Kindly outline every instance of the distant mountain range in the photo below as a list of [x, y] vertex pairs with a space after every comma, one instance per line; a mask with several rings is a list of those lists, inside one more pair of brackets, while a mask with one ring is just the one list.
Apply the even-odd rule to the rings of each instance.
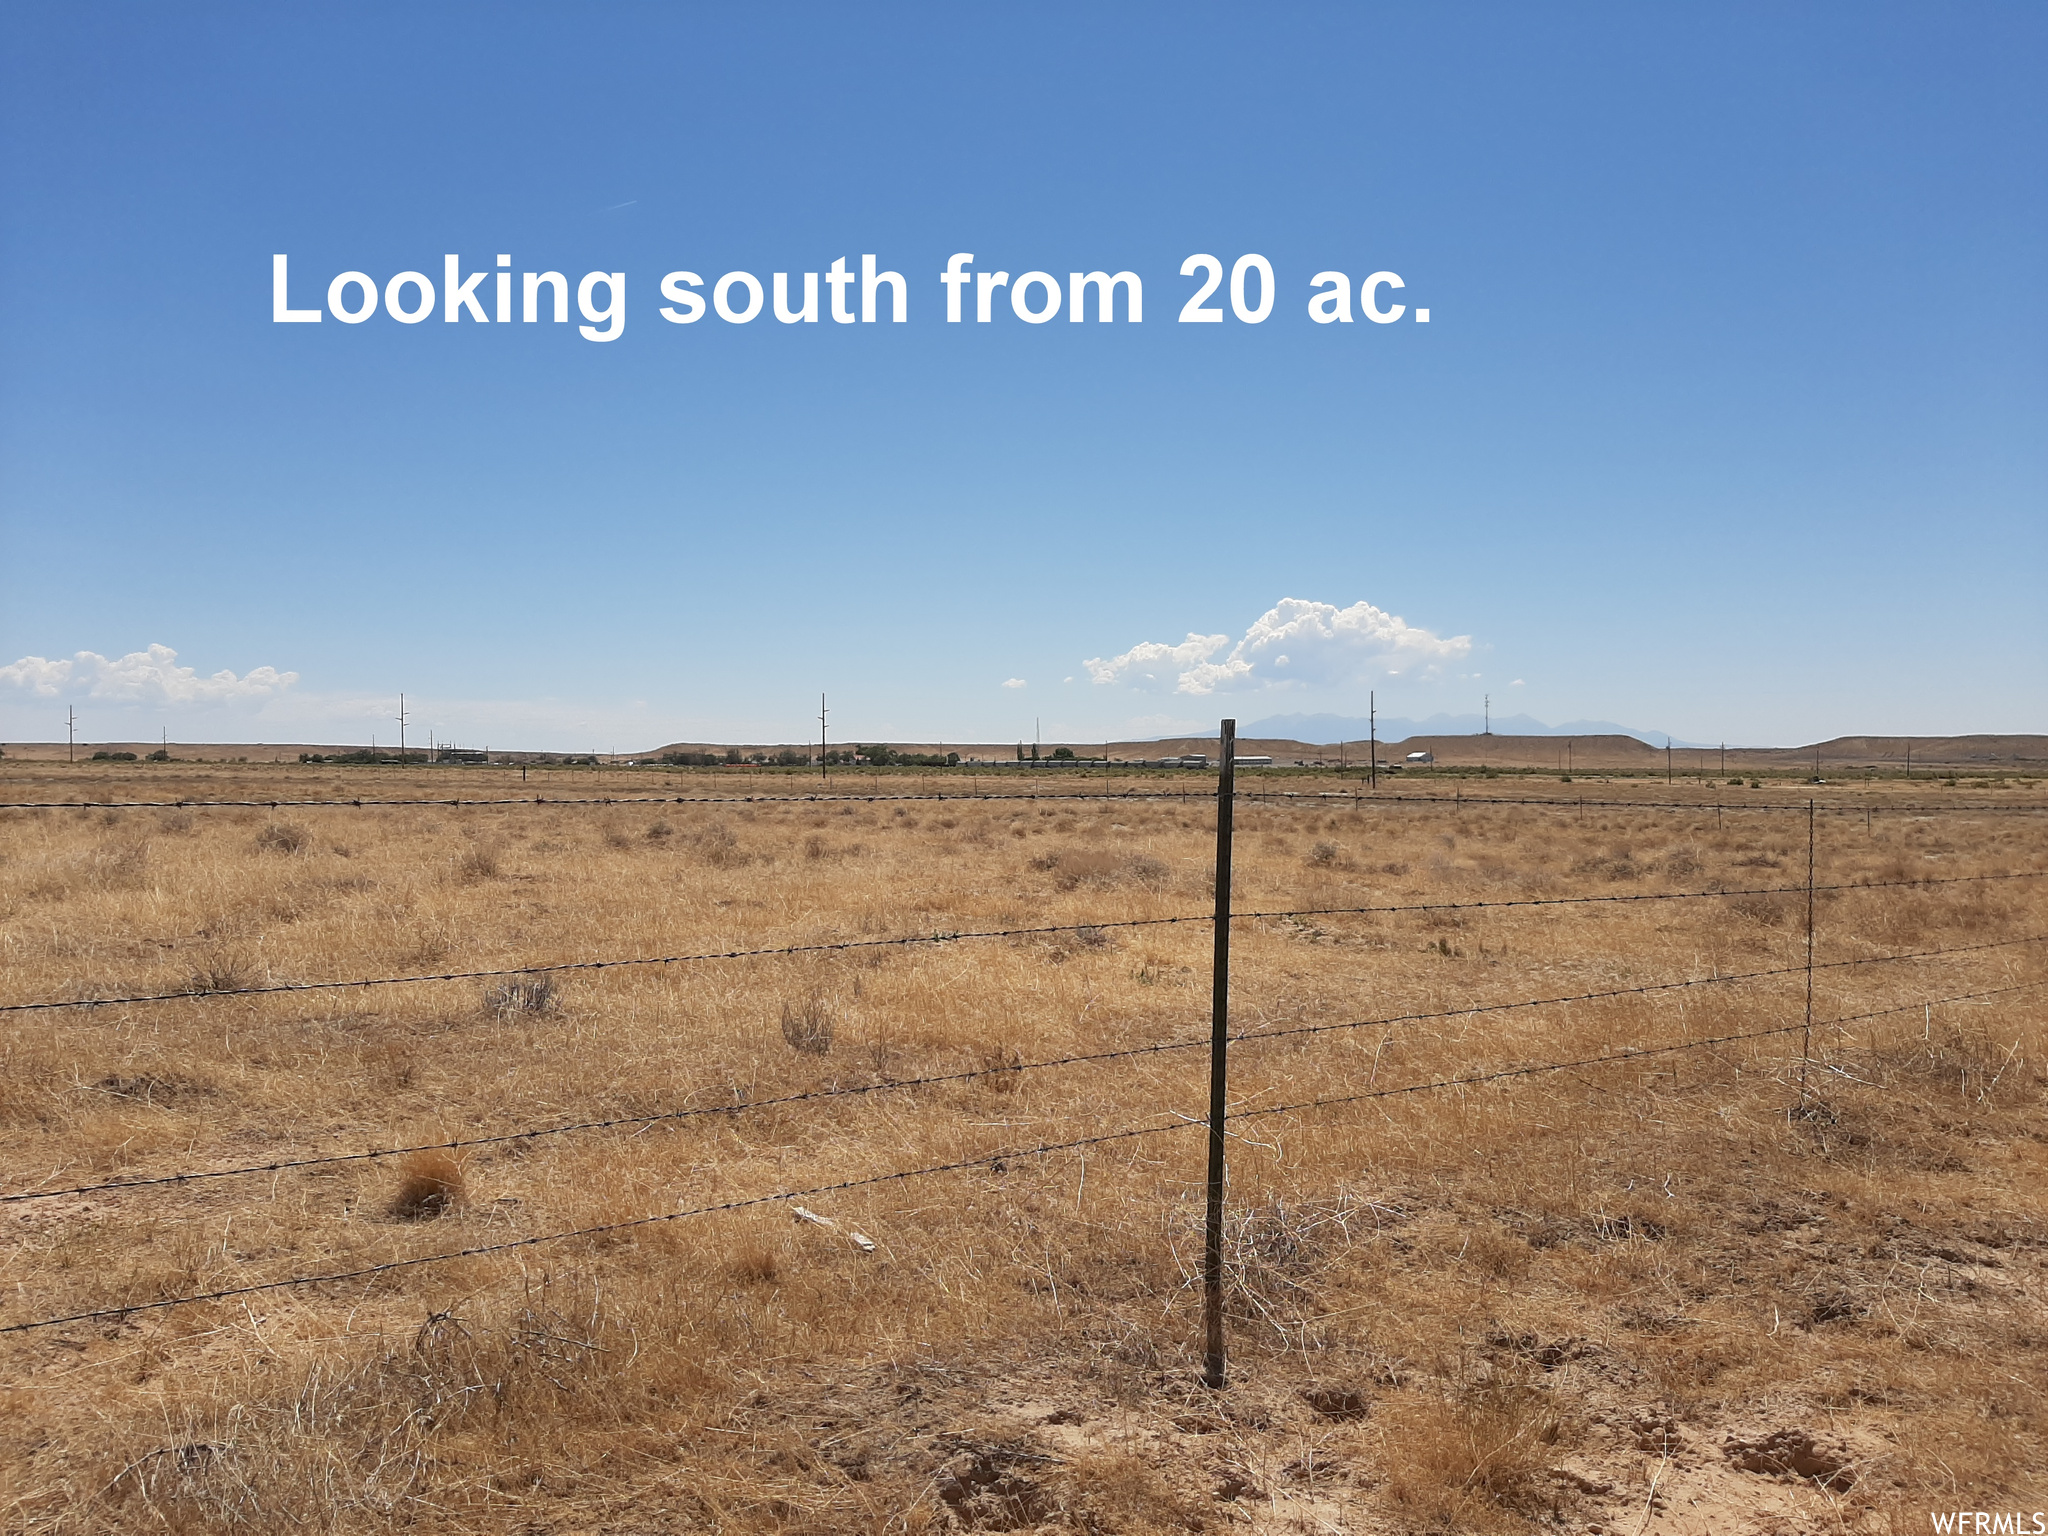
[[[1291, 739], [1318, 746], [1367, 739], [1370, 726], [1368, 718], [1317, 713], [1273, 716], [1241, 726], [1238, 733], [1243, 737]], [[1499, 735], [1568, 736], [1627, 735], [1659, 748], [1666, 744], [1667, 735], [1607, 721], [1579, 720], [1553, 726], [1525, 715], [1491, 717], [1490, 730]], [[1390, 716], [1377, 719], [1377, 738], [1382, 741], [1400, 741], [1412, 736], [1478, 734], [1490, 724], [1483, 715], [1438, 713], [1424, 720]], [[1672, 739], [1670, 744], [1680, 747], [1709, 747], [1717, 744]]]

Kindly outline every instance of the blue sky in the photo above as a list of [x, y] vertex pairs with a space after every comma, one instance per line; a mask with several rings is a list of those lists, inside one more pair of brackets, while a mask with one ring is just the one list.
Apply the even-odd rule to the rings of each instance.
[[[401, 688], [420, 730], [474, 744], [633, 749], [675, 739], [802, 739], [824, 687], [845, 737], [949, 740], [1126, 736], [1289, 712], [1474, 712], [1616, 719], [1694, 739], [1787, 743], [1845, 732], [2048, 731], [2048, 324], [2048, 13], [2037, 6], [534, 6], [143, 6], [82, 4], [0, 10], [0, 194], [0, 738], [60, 738], [67, 704], [89, 739], [389, 740]], [[335, 274], [496, 270], [626, 273], [624, 334], [593, 344], [572, 323], [273, 323], [271, 258], [290, 254], [293, 305], [318, 307]], [[907, 279], [907, 323], [664, 322], [663, 274], [822, 272], [869, 253]], [[998, 296], [991, 323], [946, 324], [940, 272], [958, 251], [978, 270], [1132, 270], [1144, 281], [1143, 323], [1023, 323]], [[1192, 253], [1270, 261], [1276, 302], [1263, 323], [1179, 324]], [[1312, 324], [1309, 281], [1319, 271], [1401, 274], [1401, 321]]]

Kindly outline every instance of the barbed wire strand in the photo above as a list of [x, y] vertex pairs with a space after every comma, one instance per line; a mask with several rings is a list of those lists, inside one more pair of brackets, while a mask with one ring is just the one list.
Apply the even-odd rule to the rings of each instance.
[[533, 1247], [588, 1236], [607, 1234], [707, 1215], [889, 1183], [928, 1175], [960, 1171], [1198, 1126], [1202, 1122], [1178, 1119], [1166, 1124], [1135, 1128], [1072, 1140], [1004, 1151], [965, 1160], [721, 1202], [593, 1226], [311, 1276], [301, 1276], [185, 1296], [171, 1297], [0, 1327], [0, 1335], [109, 1318], [296, 1287], [362, 1279], [392, 1271]]
[[[993, 930], [939, 931], [928, 934], [661, 956], [563, 962], [399, 976], [277, 983], [231, 988], [188, 988], [172, 992], [0, 1004], [0, 1014], [147, 1004], [224, 997], [284, 994], [682, 964], [956, 942], [1213, 922], [1212, 912], [1162, 917], [1097, 921]], [[1945, 885], [2048, 877], [2048, 870], [1902, 880], [1676, 892], [1623, 893], [1611, 895], [1246, 911], [1231, 913], [1233, 921], [1320, 916], [1465, 911], [1708, 899]]]
[[1053, 792], [855, 794], [804, 793], [721, 796], [588, 796], [426, 797], [135, 801], [0, 802], [0, 810], [63, 809], [202, 809], [225, 808], [269, 809], [441, 807], [446, 808], [634, 806], [639, 805], [789, 805], [921, 802], [952, 804], [989, 801], [1103, 800], [1112, 801], [1182, 801], [1207, 805], [1214, 804], [1214, 794], [1185, 791], [1076, 791]]
[[[0, 1195], [0, 1205], [77, 1195], [101, 1194], [384, 1159], [429, 1152], [457, 1151], [630, 1126], [641, 1127], [719, 1115], [734, 1115], [796, 1104], [940, 1085], [1014, 1073], [1172, 1053], [1209, 1046], [1205, 1036], [1109, 1051], [1093, 1052], [783, 1095], [771, 1098], [584, 1121], [482, 1136], [275, 1161], [215, 1170], [196, 1170]], [[1230, 1035], [1231, 1043], [1250, 1044], [1273, 1039], [1394, 1026], [1802, 974], [1808, 969], [1804, 964], [1739, 973], [1689, 978], [1581, 993], [1342, 1022], [1240, 1032]], [[2048, 942], [2048, 934], [1912, 952], [1823, 962], [1812, 969], [1824, 970], [1909, 961]]]
[[[1802, 1023], [1708, 1037], [1666, 1046], [1636, 1048], [1572, 1061], [1540, 1064], [1351, 1095], [1325, 1097], [1285, 1105], [1231, 1112], [1230, 1119], [1246, 1119], [1322, 1108], [1435, 1090], [1613, 1063], [1800, 1032], [1810, 1027]], [[1891, 1014], [2002, 995], [2048, 985], [2048, 978], [1993, 989], [1909, 1003], [1815, 1022], [1812, 1027], [1837, 1027]]]
[[[1203, 1120], [1183, 1117], [1170, 1122], [999, 1152], [964, 1160], [703, 1205], [680, 1210], [311, 1276], [298, 1276], [0, 1326], [0, 1336], [287, 1289], [364, 1279], [380, 1274], [640, 1228], [708, 1215], [979, 1167], [998, 1167], [1012, 1161], [1206, 1125]], [[1232, 1113], [1227, 1119], [1249, 1119], [1613, 1063], [1788, 1034], [1808, 1027], [1797, 1024], [1704, 1038], [1666, 1046], [1640, 1048], [1567, 1062], [1527, 1066], [1353, 1095], [1329, 1097]], [[1834, 1027], [1909, 1010], [2008, 994], [2048, 984], [2046, 980], [1916, 1002], [1823, 1021], [1823, 1027]]]

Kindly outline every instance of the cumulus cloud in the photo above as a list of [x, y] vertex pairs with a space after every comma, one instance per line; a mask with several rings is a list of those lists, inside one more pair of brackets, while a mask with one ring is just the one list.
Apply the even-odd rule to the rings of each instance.
[[1004, 681], [1001, 686], [1007, 689], [1020, 689], [1027, 686], [1026, 680], [1019, 678], [1011, 678]]
[[1326, 603], [1287, 597], [1259, 618], [1233, 646], [1230, 636], [1191, 634], [1178, 645], [1147, 641], [1114, 658], [1086, 660], [1083, 664], [1096, 684], [1120, 683], [1193, 695], [1225, 691], [1339, 685], [1382, 674], [1426, 678], [1471, 654], [1471, 636], [1441, 637], [1363, 601], [1344, 609]]
[[1082, 664], [1096, 684], [1124, 681], [1136, 683], [1163, 684], [1169, 676], [1180, 677], [1192, 668], [1207, 664], [1211, 656], [1231, 643], [1228, 635], [1206, 636], [1191, 632], [1185, 641], [1175, 646], [1161, 642], [1143, 642], [1109, 661], [1098, 658], [1085, 660]]
[[0, 687], [39, 698], [76, 697], [117, 704], [180, 705], [256, 702], [275, 697], [296, 684], [300, 675], [263, 665], [239, 677], [227, 669], [202, 677], [194, 667], [178, 665], [175, 649], [152, 643], [147, 649], [112, 658], [85, 650], [58, 661], [30, 655], [0, 668]]

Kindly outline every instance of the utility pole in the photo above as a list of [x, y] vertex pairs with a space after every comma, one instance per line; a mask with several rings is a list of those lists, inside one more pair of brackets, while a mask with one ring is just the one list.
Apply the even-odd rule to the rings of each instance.
[[825, 692], [821, 691], [820, 700], [820, 749], [819, 762], [822, 784], [827, 778], [826, 755], [827, 722], [828, 712]]
[[1490, 735], [1490, 693], [1483, 696], [1484, 700], [1483, 707], [1483, 734]]
[[400, 708], [396, 718], [401, 728], [401, 747], [400, 751], [401, 765], [406, 761], [406, 755], [405, 737], [407, 718], [407, 712], [405, 702], [405, 696], [401, 692], [400, 701]]
[[75, 764], [75, 708], [67, 705], [67, 761]]
[[1376, 709], [1376, 692], [1369, 692], [1369, 786], [1376, 790], [1377, 780]]
[[1911, 738], [1905, 738], [1906, 774], [1909, 781], [1912, 777], [1911, 754]]
[[1725, 740], [1720, 746], [1719, 764], [1720, 766], [1720, 777], [1725, 778], [1725, 769], [1726, 765], [1725, 754]]
[[1566, 771], [1567, 777], [1571, 777], [1573, 772], [1572, 763], [1572, 742], [1568, 740], [1565, 747], [1566, 763]]
[[1667, 746], [1666, 750], [1667, 764], [1667, 784], [1672, 783], [1672, 743], [1671, 738], [1667, 732]]

